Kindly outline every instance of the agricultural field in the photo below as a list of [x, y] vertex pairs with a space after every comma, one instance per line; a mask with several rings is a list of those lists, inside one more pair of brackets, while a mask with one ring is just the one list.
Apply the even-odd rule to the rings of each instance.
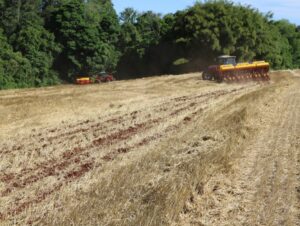
[[0, 225], [187, 225], [300, 225], [300, 71], [271, 72], [271, 82], [265, 83], [250, 82], [234, 84], [218, 83], [201, 80], [201, 73], [157, 77], [115, 82], [107, 84], [82, 86], [66, 85], [46, 88], [0, 91]]

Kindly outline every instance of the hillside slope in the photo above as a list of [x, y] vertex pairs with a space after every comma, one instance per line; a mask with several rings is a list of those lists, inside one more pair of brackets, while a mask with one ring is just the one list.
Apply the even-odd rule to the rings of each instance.
[[218, 84], [199, 80], [200, 74], [158, 77], [91, 86], [65, 86], [27, 90], [1, 91], [0, 116], [0, 158], [0, 217], [2, 224], [81, 225], [295, 225], [299, 224], [300, 202], [299, 167], [300, 153], [300, 72], [273, 72], [271, 84], [246, 83], [242, 84]]

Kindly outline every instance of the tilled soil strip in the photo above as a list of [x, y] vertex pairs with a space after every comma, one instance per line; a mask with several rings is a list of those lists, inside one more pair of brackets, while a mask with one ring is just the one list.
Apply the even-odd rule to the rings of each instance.
[[[19, 174], [7, 174], [3, 173], [0, 178], [3, 183], [9, 183], [15, 188], [22, 188], [29, 184], [39, 180], [37, 176], [31, 176], [22, 182], [20, 180], [30, 173], [39, 169], [43, 169], [39, 174], [40, 176], [44, 175], [49, 176], [55, 175], [55, 169], [61, 170], [71, 163], [69, 162], [58, 163], [60, 159], [68, 159], [85, 151], [94, 147], [112, 144], [117, 140], [118, 141], [126, 140], [133, 135], [138, 133], [141, 129], [149, 129], [145, 127], [153, 128], [152, 124], [159, 123], [164, 119], [158, 118], [156, 119], [152, 119], [130, 127], [116, 132], [106, 136], [95, 139], [92, 143], [84, 147], [76, 147], [70, 150], [65, 151], [59, 159], [55, 159], [49, 160], [45, 162], [40, 163], [36, 168], [23, 168]], [[185, 107], [181, 108], [173, 111], [169, 116], [174, 116], [187, 109], [196, 105], [198, 103], [192, 103]], [[210, 95], [217, 96], [224, 95], [229, 92], [217, 92]], [[2, 197], [10, 193], [10, 189], [0, 192]]]
[[[35, 198], [31, 200], [27, 200], [26, 202], [19, 203], [15, 203], [15, 207], [10, 209], [5, 213], [0, 214], [0, 219], [5, 219], [10, 216], [15, 216], [19, 214], [32, 205], [39, 203], [46, 199], [48, 196], [57, 191], [65, 184], [67, 184], [79, 178], [89, 171], [95, 168], [94, 159], [80, 165], [79, 169], [69, 171], [65, 174], [64, 178], [66, 179], [64, 183], [62, 182], [57, 183], [54, 187], [38, 194]], [[126, 146], [122, 148], [118, 148], [113, 150], [108, 154], [103, 157], [102, 156], [102, 160], [106, 162], [115, 160], [119, 155], [124, 154], [130, 152], [139, 147], [144, 146], [148, 144], [152, 141], [158, 140], [161, 138], [165, 137], [167, 133], [169, 133], [175, 129], [178, 129], [182, 123], [185, 125], [192, 122], [193, 118], [200, 112], [201, 112], [205, 109], [201, 108], [185, 117], [176, 125], [168, 126], [165, 130], [143, 139], [143, 140], [135, 144], [130, 146]], [[31, 219], [31, 224], [39, 219], [35, 220]], [[99, 167], [103, 164], [98, 164], [97, 167]]]
[[[41, 171], [24, 179], [21, 183], [20, 180], [24, 174], [14, 175], [8, 175], [1, 180], [4, 182], [10, 182], [9, 184], [14, 188], [23, 188], [30, 184], [31, 184], [48, 176], [57, 176], [61, 174], [60, 171], [69, 165], [75, 163], [79, 165], [76, 170], [72, 170], [66, 173], [64, 177], [68, 183], [82, 176], [91, 169], [94, 168], [94, 159], [89, 160], [89, 153], [82, 153], [91, 148], [99, 146], [103, 146], [120, 141], [128, 139], [131, 136], [140, 132], [144, 129], [148, 129], [152, 128], [154, 124], [161, 122], [165, 118], [157, 118], [128, 128], [124, 130], [121, 130], [106, 137], [94, 140], [92, 145], [89, 145], [83, 148], [74, 148], [71, 152], [69, 151], [65, 152], [62, 157], [65, 161], [59, 163], [55, 160], [52, 161], [40, 166], [42, 168], [32, 169], [26, 172], [27, 173], [41, 169]], [[120, 154], [124, 154], [137, 147], [146, 145], [152, 141], [163, 137], [167, 133], [179, 127], [178, 125], [171, 125], [162, 134], [156, 134], [146, 138], [134, 145], [114, 150], [102, 158], [105, 161], [112, 161]], [[21, 203], [16, 203], [16, 207], [9, 210], [4, 214], [0, 214], [0, 218], [6, 216], [13, 216], [18, 214], [34, 203], [38, 203], [44, 200], [47, 196], [60, 189], [62, 181], [53, 188], [39, 195], [33, 200]], [[220, 96], [237, 91], [236, 89], [231, 91], [224, 91], [211, 94], [213, 96]], [[182, 120], [186, 123], [192, 121], [192, 117], [198, 113], [198, 111], [202, 111], [204, 109], [200, 109], [192, 114], [190, 117], [186, 117]], [[185, 107], [174, 111], [169, 116], [173, 116], [180, 113], [180, 112], [189, 109]], [[12, 190], [9, 188], [2, 192], [2, 197], [8, 195]], [[188, 106], [190, 108], [200, 103], [192, 103]], [[203, 102], [207, 101], [210, 98], [206, 98]]]
[[[72, 130], [52, 136], [48, 136], [58, 131], [62, 131], [62, 129], [55, 128], [47, 130], [44, 135], [48, 138], [43, 138], [43, 133], [39, 132], [30, 135], [30, 138], [39, 137], [38, 139], [41, 144], [41, 148], [36, 148], [33, 150], [37, 151], [41, 150], [41, 149], [53, 144], [54, 141], [58, 142], [60, 140], [64, 141], [66, 136], [67, 137], [76, 135], [80, 134], [93, 131], [94, 132], [104, 130], [110, 127], [112, 123], [123, 123], [129, 120], [131, 117], [138, 118], [138, 114], [142, 113], [144, 110], [134, 111], [130, 113], [110, 119], [106, 120], [103, 122], [99, 122], [95, 123], [95, 120], [85, 120], [72, 126], [67, 128], [75, 128], [77, 129]], [[157, 109], [161, 111], [164, 111], [168, 109], [168, 106], [174, 102], [179, 102], [175, 106], [175, 108], [183, 104], [180, 102], [190, 101], [208, 96], [215, 95], [219, 93], [228, 92], [228, 91], [221, 90], [216, 92], [207, 93], [195, 96], [184, 96], [170, 99], [170, 100], [160, 104], [153, 106], [153, 109]], [[10, 149], [4, 146], [0, 152], [1, 155], [8, 154], [17, 151], [23, 150], [25, 147], [24, 145], [15, 145]], [[32, 146], [36, 146], [36, 141], [26, 145], [26, 148]], [[234, 92], [245, 88], [244, 87], [240, 88], [231, 90]], [[85, 128], [77, 128], [77, 126], [82, 126], [85, 125]], [[23, 138], [19, 143], [23, 140], [24, 141], [29, 139], [27, 138]]]

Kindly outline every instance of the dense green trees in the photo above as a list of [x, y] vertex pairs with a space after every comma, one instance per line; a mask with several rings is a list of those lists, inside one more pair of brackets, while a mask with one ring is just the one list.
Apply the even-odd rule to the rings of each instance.
[[122, 56], [118, 64], [117, 70], [122, 77], [123, 78], [130, 78], [133, 74], [136, 78], [138, 75], [142, 75], [161, 74], [162, 72], [160, 63], [158, 60], [160, 57], [153, 52], [162, 42], [165, 32], [162, 20], [160, 15], [150, 11], [142, 13], [139, 13], [129, 8], [124, 10], [121, 14], [121, 32], [119, 40], [119, 48], [122, 52]]
[[[117, 43], [119, 30], [118, 18], [113, 9], [110, 1], [91, 0], [85, 2], [81, 0], [74, 0], [72, 1], [62, 1], [56, 4], [55, 8], [51, 7], [51, 10], [48, 10], [47, 15], [48, 16], [46, 25], [47, 29], [53, 33], [62, 50], [55, 60], [54, 68], [58, 71], [63, 79], [68, 80], [72, 80], [73, 76], [77, 74], [90, 74], [98, 72], [102, 70], [111, 70], [115, 68], [117, 63], [119, 54], [115, 47]], [[47, 6], [44, 10], [47, 11]]]
[[249, 6], [244, 6], [224, 0], [214, 0], [198, 3], [191, 7], [173, 14], [161, 15], [151, 11], [141, 13], [131, 8], [127, 8], [118, 16], [115, 11], [111, 0], [0, 0], [0, 89], [6, 88], [40, 86], [54, 84], [64, 81], [72, 81], [75, 76], [82, 74], [91, 75], [104, 70], [109, 71], [117, 71], [118, 78], [128, 78], [158, 74], [198, 71], [213, 63], [216, 56], [222, 54], [229, 54], [236, 55], [240, 61], [258, 59], [264, 59], [270, 62], [274, 69], [289, 68], [300, 68], [300, 28], [286, 20], [274, 21], [271, 13], [263, 14]]
[[33, 77], [31, 77], [32, 72], [32, 68], [29, 60], [23, 57], [21, 53], [15, 52], [8, 43], [6, 38], [0, 29], [0, 88], [7, 88], [22, 87], [33, 86], [34, 84]]
[[[54, 41], [54, 35], [49, 32], [44, 28], [42, 19], [39, 14], [40, 1], [29, 1], [13, 0], [15, 1], [4, 0], [0, 6], [3, 13], [0, 16], [1, 20], [0, 25], [3, 30], [3, 32], [7, 38], [2, 39], [4, 44], [1, 44], [8, 47], [1, 50], [7, 52], [6, 57], [2, 57], [2, 60], [10, 62], [17, 65], [15, 68], [7, 63], [4, 64], [5, 69], [3, 69], [3, 78], [2, 82], [4, 87], [25, 87], [55, 84], [58, 80], [56, 74], [52, 69], [53, 55], [60, 51], [57, 45]], [[4, 43], [6, 39], [10, 46]], [[11, 74], [12, 70], [15, 73]], [[8, 83], [3, 81], [10, 81]]]
[[[288, 68], [296, 68], [300, 66], [299, 61], [299, 28], [287, 21], [272, 21], [272, 13], [264, 14], [249, 6], [244, 6], [225, 1], [208, 1], [204, 3], [196, 3], [194, 6], [182, 11], [162, 17], [160, 15], [148, 13], [145, 20], [145, 14], [140, 14], [131, 9], [127, 9], [120, 15], [123, 22], [121, 31], [127, 35], [126, 37], [135, 37], [135, 41], [128, 42], [122, 45], [132, 49], [129, 51], [122, 51], [123, 55], [119, 64], [118, 72], [126, 78], [131, 75], [141, 76], [164, 73], [179, 73], [191, 71], [198, 71], [213, 63], [217, 55], [226, 54], [236, 55], [239, 61], [259, 60], [264, 59], [271, 63], [273, 69]], [[131, 40], [123, 36], [120, 40]], [[134, 15], [134, 20], [130, 19], [130, 15]], [[136, 54], [137, 51], [143, 54]]]
[[284, 67], [289, 68], [299, 68], [300, 64], [300, 31], [297, 27], [296, 25], [290, 23], [286, 20], [281, 20], [276, 22], [275, 21], [275, 25], [278, 30], [279, 30], [281, 38], [281, 43], [285, 44], [285, 54], [283, 55], [283, 59], [288, 62], [286, 66]]

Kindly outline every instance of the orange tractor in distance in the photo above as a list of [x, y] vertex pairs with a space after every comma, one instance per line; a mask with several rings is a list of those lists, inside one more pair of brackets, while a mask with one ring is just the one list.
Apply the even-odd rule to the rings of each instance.
[[97, 75], [94, 75], [91, 77], [86, 76], [82, 77], [77, 77], [76, 82], [76, 84], [81, 85], [91, 84], [100, 83], [104, 83], [114, 81], [116, 80], [114, 76], [105, 72], [102, 72]]
[[213, 65], [208, 67], [208, 69], [203, 72], [202, 76], [203, 80], [214, 80], [220, 82], [227, 81], [225, 82], [244, 81], [250, 80], [253, 81], [270, 81], [269, 72], [270, 67], [268, 62], [263, 61], [259, 61], [240, 63], [236, 63], [236, 56], [228, 56], [226, 55], [218, 57], [218, 65]]

